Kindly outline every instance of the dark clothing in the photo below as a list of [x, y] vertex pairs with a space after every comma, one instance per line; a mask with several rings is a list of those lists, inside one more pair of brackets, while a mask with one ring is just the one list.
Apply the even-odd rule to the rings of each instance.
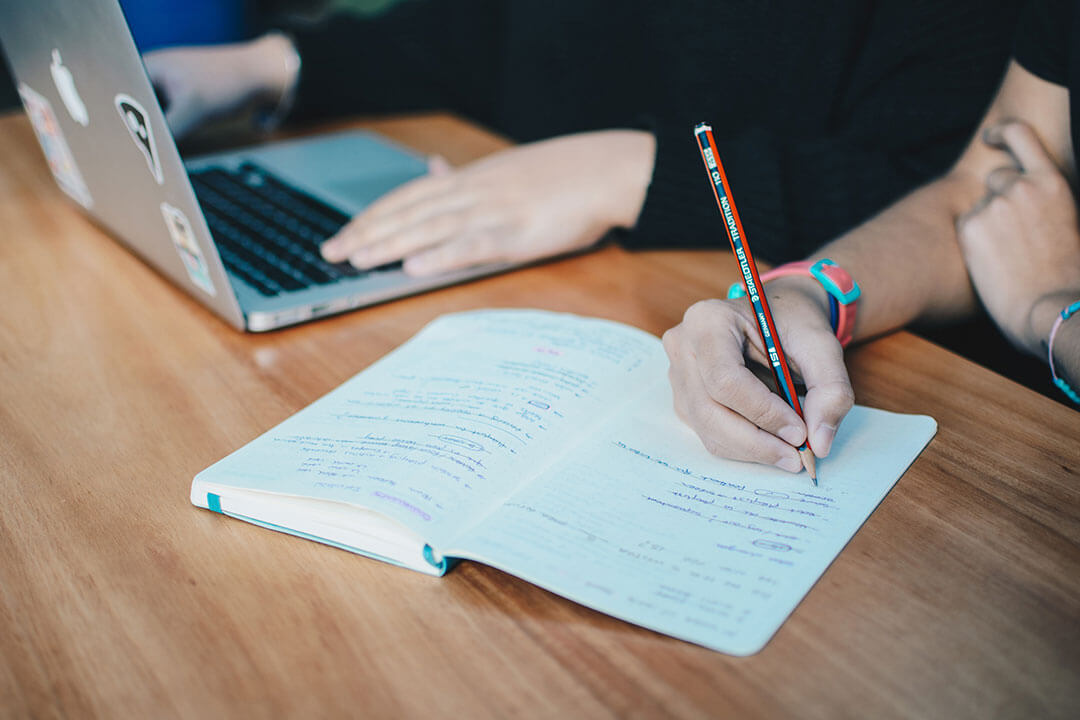
[[1080, 38], [1080, 11], [1075, 0], [1036, 0], [1028, 3], [1022, 13], [1017, 29], [1014, 47], [1014, 56], [1018, 63], [1031, 73], [1049, 82], [1068, 88], [1070, 92], [1069, 102], [1070, 108], [1071, 135], [1075, 158], [1080, 145], [1080, 94], [1070, 91], [1075, 87], [1080, 87], [1080, 56], [1073, 52], [1076, 38]]
[[[1075, 0], [1034, 0], [1025, 5], [1017, 25], [1013, 54], [1018, 63], [1030, 72], [1050, 82], [1069, 88], [1080, 86], [1080, 56], [1072, 52], [1073, 39], [1080, 37], [1080, 15]], [[1071, 407], [1065, 395], [1054, 386], [1044, 358], [1037, 358], [1013, 348], [985, 312], [978, 317], [956, 326], [922, 330], [923, 335], [989, 368]], [[1075, 155], [1080, 146], [1078, 127], [1080, 93], [1070, 93], [1071, 133]]]
[[1007, 60], [1018, 0], [817, 0], [810, 2], [707, 0], [675, 4], [644, 0], [600, 4], [586, 0], [410, 0], [372, 21], [337, 15], [316, 28], [294, 32], [303, 61], [296, 110], [298, 117], [448, 108], [521, 142], [581, 131], [628, 127], [652, 130], [658, 139], [654, 174], [637, 227], [622, 239], [627, 246], [724, 246], [726, 241], [691, 130], [697, 121], [711, 122], [754, 253], [775, 263], [801, 257], [945, 169], [954, 161], [992, 97]]

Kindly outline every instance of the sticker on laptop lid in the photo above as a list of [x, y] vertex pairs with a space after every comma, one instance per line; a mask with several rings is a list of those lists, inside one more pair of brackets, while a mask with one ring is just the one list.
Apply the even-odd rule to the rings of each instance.
[[142, 105], [133, 98], [125, 94], [121, 93], [115, 96], [114, 103], [120, 116], [132, 139], [144, 156], [151, 172], [158, 185], [162, 185], [164, 181], [160, 162], [152, 129], [149, 122], [149, 117]]
[[80, 95], [75, 84], [73, 75], [68, 67], [64, 65], [59, 49], [53, 48], [52, 53], [52, 62], [50, 66], [50, 72], [61, 99], [69, 114], [75, 122], [84, 127], [89, 126], [89, 114], [87, 108]]
[[211, 295], [216, 295], [205, 258], [197, 242], [190, 223], [183, 211], [163, 201], [160, 205], [161, 212], [169, 233], [180, 256], [189, 277], [194, 284]]
[[60, 188], [83, 207], [89, 209], [93, 203], [89, 190], [76, 164], [70, 149], [64, 137], [56, 115], [47, 99], [24, 83], [19, 83], [18, 91], [35, 133], [42, 148], [51, 172]]

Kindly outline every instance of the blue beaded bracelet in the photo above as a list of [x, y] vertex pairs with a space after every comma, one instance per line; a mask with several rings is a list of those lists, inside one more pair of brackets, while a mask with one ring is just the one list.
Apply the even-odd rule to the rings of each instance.
[[1062, 323], [1080, 310], [1080, 301], [1076, 301], [1063, 308], [1053, 325], [1049, 335], [1047, 352], [1052, 379], [1056, 386], [1075, 403], [1080, 404], [1080, 395], [1062, 378], [1057, 375], [1053, 355], [1053, 346], [1055, 337]]

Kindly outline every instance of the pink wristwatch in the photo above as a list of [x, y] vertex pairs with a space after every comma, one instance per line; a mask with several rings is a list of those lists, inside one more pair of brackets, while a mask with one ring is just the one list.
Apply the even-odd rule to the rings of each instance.
[[[852, 339], [856, 313], [856, 301], [860, 294], [860, 288], [846, 271], [830, 259], [824, 259], [817, 261], [804, 261], [788, 263], [767, 272], [761, 276], [761, 282], [765, 283], [779, 277], [794, 275], [808, 275], [817, 279], [828, 293], [830, 302], [830, 318], [833, 329], [842, 346], [846, 346]], [[740, 282], [732, 285], [728, 292], [728, 298], [741, 297], [745, 295], [744, 285]]]

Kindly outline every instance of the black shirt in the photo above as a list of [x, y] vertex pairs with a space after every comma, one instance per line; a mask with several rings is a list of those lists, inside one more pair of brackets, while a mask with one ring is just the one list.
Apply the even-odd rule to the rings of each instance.
[[[1068, 88], [1076, 86], [1080, 76], [1080, 57], [1071, 52], [1072, 39], [1080, 36], [1080, 13], [1074, 0], [1032, 0], [1025, 5], [1017, 24], [1013, 55], [1017, 62], [1030, 72], [1048, 81]], [[945, 328], [923, 329], [923, 335], [993, 370], [1065, 404], [1071, 405], [1052, 383], [1045, 361], [1017, 350], [1003, 336], [986, 313], [961, 324]], [[1078, 135], [1079, 94], [1070, 92], [1071, 134], [1075, 155], [1080, 146]]]
[[[1080, 87], [1080, 57], [1073, 50], [1073, 39], [1080, 37], [1080, 13], [1074, 0], [1032, 0], [1023, 10], [1018, 24], [1014, 47], [1014, 56], [1018, 63], [1031, 73], [1047, 81], [1067, 88]], [[1080, 146], [1078, 123], [1080, 119], [1080, 93], [1070, 92], [1069, 100], [1072, 143], [1075, 155]]]
[[521, 142], [586, 130], [627, 127], [650, 129], [658, 137], [655, 170], [636, 229], [621, 240], [628, 246], [724, 246], [726, 241], [691, 131], [695, 122], [711, 122], [754, 253], [775, 263], [801, 257], [945, 169], [954, 161], [990, 101], [1005, 66], [1019, 0], [815, 0], [811, 2], [707, 0], [667, 3], [646, 0], [600, 3], [589, 0], [408, 0], [375, 20], [337, 14], [317, 27], [294, 31], [303, 62], [295, 116], [300, 117], [438, 109], [455, 111]]

